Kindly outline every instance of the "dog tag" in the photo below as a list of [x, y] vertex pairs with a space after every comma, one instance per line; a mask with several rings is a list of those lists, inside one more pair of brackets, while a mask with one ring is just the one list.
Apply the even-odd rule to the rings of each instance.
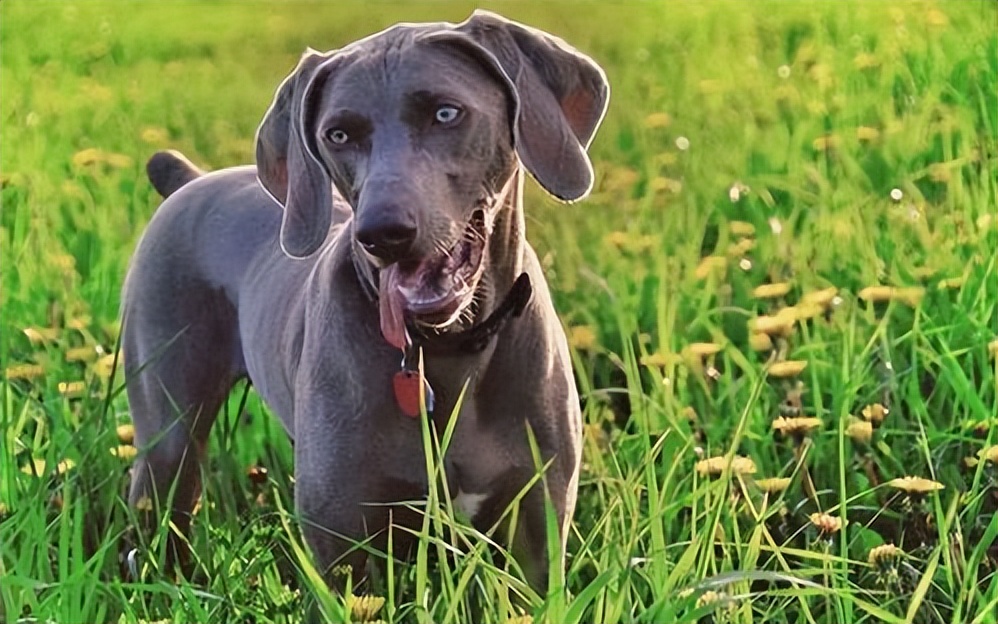
[[[420, 377], [419, 372], [415, 370], [403, 369], [394, 374], [393, 381], [393, 388], [397, 404], [405, 415], [417, 418], [420, 414]], [[424, 377], [422, 381], [427, 413], [433, 412], [434, 398], [432, 388]]]

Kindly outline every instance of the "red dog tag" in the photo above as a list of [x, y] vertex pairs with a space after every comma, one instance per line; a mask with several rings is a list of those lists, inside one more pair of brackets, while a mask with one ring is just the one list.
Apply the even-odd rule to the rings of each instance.
[[[397, 372], [393, 377], [393, 388], [397, 404], [405, 415], [417, 418], [420, 414], [420, 376], [418, 371], [404, 369]], [[429, 384], [424, 377], [423, 382], [427, 413], [432, 412], [433, 408], [433, 391]]]

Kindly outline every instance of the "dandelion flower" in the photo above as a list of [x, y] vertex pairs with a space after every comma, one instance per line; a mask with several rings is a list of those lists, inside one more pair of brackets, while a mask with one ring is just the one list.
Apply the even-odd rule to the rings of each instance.
[[785, 378], [794, 377], [800, 374], [809, 362], [800, 360], [787, 360], [789, 361], [774, 362], [766, 371], [769, 376], [779, 378]]
[[607, 234], [604, 240], [611, 245], [622, 249], [627, 244], [631, 237], [626, 232], [620, 231], [614, 231], [608, 234]]
[[885, 419], [889, 413], [889, 409], [879, 403], [874, 403], [863, 408], [862, 413], [863, 418], [874, 426], [879, 426]]
[[978, 454], [981, 459], [998, 465], [998, 445], [993, 445], [989, 447], [981, 450]]
[[83, 381], [74, 381], [70, 382], [58, 382], [57, 389], [60, 395], [67, 398], [77, 398], [83, 395], [86, 389], [86, 383]]
[[834, 135], [827, 135], [817, 138], [812, 142], [812, 146], [815, 151], [820, 151], [833, 149], [839, 146], [840, 140], [838, 136]]
[[644, 366], [653, 367], [665, 367], [672, 363], [676, 362], [676, 356], [673, 354], [666, 354], [658, 352], [654, 352], [641, 357], [639, 363]]
[[786, 337], [791, 334], [794, 326], [794, 319], [784, 315], [777, 315], [773, 316], [759, 316], [749, 321], [749, 329], [754, 332], [767, 334], [771, 336]]
[[123, 444], [111, 449], [111, 454], [126, 461], [132, 460], [136, 457], [138, 452], [136, 448], [130, 444]]
[[944, 489], [944, 485], [935, 481], [919, 477], [906, 476], [901, 478], [894, 479], [888, 482], [889, 486], [910, 494], [923, 494]]
[[826, 307], [830, 306], [838, 292], [838, 288], [833, 287], [832, 287], [810, 292], [804, 294], [801, 299], [801, 303], [806, 304], [811, 304]]
[[822, 420], [812, 417], [796, 417], [786, 418], [781, 416], [775, 419], [772, 424], [772, 429], [784, 435], [799, 437], [805, 436], [822, 426]]
[[756, 230], [754, 224], [744, 221], [730, 221], [728, 225], [730, 233], [734, 236], [741, 237], [750, 237], [755, 235]]
[[90, 362], [96, 360], [99, 354], [96, 348], [92, 346], [86, 346], [84, 347], [79, 347], [67, 350], [64, 355], [66, 362]]
[[819, 529], [822, 534], [833, 534], [839, 532], [843, 526], [843, 520], [839, 517], [824, 513], [817, 512], [810, 514], [809, 518], [812, 524]]
[[698, 597], [696, 603], [696, 607], [699, 609], [708, 606], [718, 604], [725, 600], [726, 596], [722, 593], [717, 592], [712, 590], [708, 590]]
[[791, 478], [764, 478], [755, 481], [756, 486], [760, 488], [763, 492], [774, 494], [785, 491], [789, 486], [791, 482]]
[[850, 437], [855, 442], [864, 444], [869, 443], [872, 438], [873, 428], [872, 423], [866, 420], [856, 420], [849, 425], [846, 430], [846, 435]]
[[37, 364], [16, 364], [5, 369], [5, 379], [10, 380], [21, 379], [28, 380], [43, 376], [44, 372], [43, 367]]
[[33, 327], [28, 327], [23, 330], [23, 332], [32, 345], [38, 345], [47, 342], [51, 342], [57, 339], [59, 334], [58, 330], [53, 328]]
[[163, 146], [169, 141], [169, 137], [168, 133], [165, 129], [158, 127], [146, 127], [141, 131], [140, 138], [146, 143], [156, 146]]
[[880, 132], [876, 128], [861, 126], [856, 131], [857, 137], [860, 141], [867, 142], [876, 140], [879, 136]]
[[136, 501], [135, 508], [136, 510], [145, 512], [149, 512], [153, 510], [153, 503], [152, 499], [148, 496], [143, 496]]
[[868, 561], [871, 566], [877, 567], [881, 567], [891, 562], [895, 559], [903, 555], [903, 551], [892, 543], [888, 543], [871, 549], [868, 555]]
[[348, 600], [352, 618], [360, 622], [367, 622], [374, 618], [384, 605], [385, 601], [384, 597], [368, 595], [362, 596], [351, 596]]
[[655, 129], [668, 127], [671, 123], [671, 116], [665, 112], [657, 112], [649, 114], [645, 117], [644, 122], [645, 127], [651, 129]]
[[721, 273], [726, 268], [727, 260], [724, 256], [707, 256], [701, 260], [694, 273], [696, 279], [703, 280], [717, 273]]
[[769, 334], [758, 332], [753, 332], [750, 336], [749, 342], [750, 348], [754, 351], [769, 351], [773, 349], [773, 344]]
[[596, 334], [592, 327], [587, 325], [576, 325], [569, 328], [568, 343], [574, 348], [580, 350], [591, 350], [596, 346], [597, 340]]
[[753, 297], [759, 299], [771, 299], [780, 298], [789, 293], [791, 289], [791, 285], [786, 282], [779, 282], [781, 283], [764, 284], [757, 287], [753, 290]]
[[722, 474], [730, 464], [731, 474], [738, 475], [754, 474], [757, 469], [755, 464], [752, 459], [742, 456], [736, 455], [731, 460], [729, 464], [726, 456], [716, 456], [697, 462], [695, 469], [702, 476], [714, 476]]
[[722, 346], [719, 344], [711, 342], [702, 342], [698, 343], [692, 343], [686, 346], [684, 349], [685, 354], [692, 356], [703, 358], [715, 355], [722, 350]]

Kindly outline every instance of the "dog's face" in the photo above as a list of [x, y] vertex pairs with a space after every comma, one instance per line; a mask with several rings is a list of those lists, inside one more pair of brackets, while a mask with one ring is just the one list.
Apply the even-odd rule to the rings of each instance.
[[260, 182], [286, 208], [280, 241], [287, 254], [299, 258], [315, 252], [326, 238], [331, 219], [331, 182], [354, 209], [352, 234], [361, 253], [379, 269], [383, 332], [390, 343], [399, 345], [404, 316], [439, 327], [453, 322], [470, 303], [486, 266], [490, 228], [507, 185], [521, 162], [549, 193], [568, 202], [586, 196], [592, 184], [592, 169], [585, 151], [605, 111], [609, 87], [599, 66], [553, 37], [481, 11], [461, 24], [399, 25], [329, 54], [306, 53], [295, 72], [284, 82], [258, 133], [257, 160]]
[[363, 255], [381, 269], [386, 296], [397, 296], [405, 313], [427, 324], [444, 325], [452, 321], [469, 305], [485, 267], [486, 243], [504, 186], [517, 166], [513, 148], [513, 105], [499, 79], [468, 54], [445, 42], [416, 41], [400, 47], [366, 45], [367, 53], [348, 54], [336, 61], [315, 100], [309, 132], [314, 133], [316, 153], [336, 186], [355, 211], [352, 233]]

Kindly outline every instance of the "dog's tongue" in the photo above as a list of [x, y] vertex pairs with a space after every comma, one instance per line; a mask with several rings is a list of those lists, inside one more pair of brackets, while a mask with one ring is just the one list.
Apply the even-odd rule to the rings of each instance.
[[380, 271], [379, 281], [379, 295], [380, 325], [383, 336], [388, 343], [403, 351], [407, 345], [407, 338], [404, 317], [402, 296], [399, 290], [399, 270], [397, 264], [393, 264]]

